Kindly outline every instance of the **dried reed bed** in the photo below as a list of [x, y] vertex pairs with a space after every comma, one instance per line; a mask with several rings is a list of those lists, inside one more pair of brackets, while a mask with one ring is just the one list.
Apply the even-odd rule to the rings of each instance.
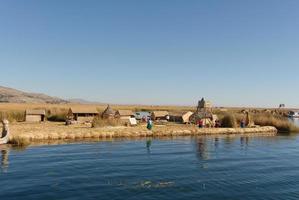
[[[104, 109], [108, 106], [105, 104], [53, 104], [34, 104], [26, 103], [22, 104], [10, 103], [0, 103], [0, 110], [3, 111], [24, 111], [27, 109], [37, 109], [56, 110], [56, 111], [61, 110], [67, 110], [71, 107], [78, 108], [96, 108], [100, 111], [104, 111]], [[111, 105], [113, 109], [117, 110], [120, 109], [126, 110], [141, 111], [165, 110], [172, 111], [184, 111], [195, 110], [195, 107], [189, 106], [162, 106], [140, 105]]]
[[[251, 120], [253, 121], [255, 125], [264, 126], [272, 126], [276, 128], [279, 132], [284, 133], [295, 133], [295, 132], [299, 133], [299, 127], [294, 124], [294, 123], [290, 122], [287, 118], [280, 115], [277, 115], [269, 113], [251, 113], [250, 116]], [[222, 122], [223, 127], [230, 127], [235, 128], [240, 126], [240, 124], [241, 120], [246, 119], [246, 115], [238, 112], [237, 113], [233, 111], [229, 111], [229, 112], [218, 113], [218, 116]]]
[[179, 125], [159, 126], [155, 126], [153, 131], [148, 131], [145, 125], [141, 125], [136, 127], [127, 127], [121, 126], [115, 127], [93, 128], [89, 125], [78, 125], [66, 126], [62, 123], [54, 123], [47, 122], [45, 123], [36, 124], [24, 123], [15, 123], [10, 126], [11, 134], [10, 141], [16, 140], [35, 141], [64, 140], [76, 140], [93, 139], [126, 138], [149, 137], [168, 137], [185, 136], [208, 135], [216, 135], [225, 134], [229, 135], [234, 134], [268, 134], [272, 135], [276, 134], [277, 130], [273, 127], [247, 128], [243, 129], [239, 128], [228, 128], [200, 129], [195, 126], [187, 125]]
[[293, 122], [288, 121], [288, 119], [283, 117], [275, 116], [271, 114], [256, 114], [251, 118], [254, 120], [255, 124], [262, 126], [273, 126], [277, 128], [279, 132], [291, 133], [296, 132], [298, 133], [299, 131], [299, 127], [292, 123]]

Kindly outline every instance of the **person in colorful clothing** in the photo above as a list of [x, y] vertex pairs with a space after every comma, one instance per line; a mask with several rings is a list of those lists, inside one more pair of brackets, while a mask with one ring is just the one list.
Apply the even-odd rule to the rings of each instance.
[[148, 130], [152, 130], [153, 126], [153, 123], [150, 117], [147, 121], [147, 128]]

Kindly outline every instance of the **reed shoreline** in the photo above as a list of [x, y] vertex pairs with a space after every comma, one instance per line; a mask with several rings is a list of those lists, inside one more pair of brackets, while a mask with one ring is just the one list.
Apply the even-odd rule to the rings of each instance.
[[69, 126], [66, 126], [62, 123], [45, 122], [37, 124], [29, 123], [15, 123], [11, 124], [10, 129], [11, 134], [10, 137], [10, 141], [24, 141], [29, 142], [40, 141], [63, 140], [73, 140], [96, 139], [123, 138], [135, 138], [158, 137], [194, 136], [215, 135], [277, 135], [277, 128], [270, 126], [259, 127], [253, 128], [198, 128], [197, 126], [189, 125], [156, 125], [152, 131], [147, 130], [145, 125], [141, 125], [134, 127], [115, 127], [93, 128], [88, 124], [86, 125], [82, 124]]

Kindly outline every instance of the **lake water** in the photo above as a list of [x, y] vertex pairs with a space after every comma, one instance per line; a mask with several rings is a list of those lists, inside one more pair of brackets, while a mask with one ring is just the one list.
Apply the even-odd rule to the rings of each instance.
[[0, 176], [0, 200], [13, 199], [31, 200], [36, 199], [108, 199], [134, 199], [138, 200], [157, 199], [176, 199], [231, 200], [235, 199], [250, 200], [268, 200], [279, 199], [284, 200], [299, 199], [299, 136], [249, 137], [182, 137], [174, 139], [132, 140], [120, 140], [89, 143], [30, 147], [24, 150], [4, 149], [2, 146], [2, 162]]

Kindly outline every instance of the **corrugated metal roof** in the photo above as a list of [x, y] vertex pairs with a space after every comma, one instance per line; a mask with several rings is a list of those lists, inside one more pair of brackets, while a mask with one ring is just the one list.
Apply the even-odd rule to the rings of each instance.
[[32, 110], [28, 109], [27, 111], [26, 109], [26, 115], [46, 115], [46, 111], [44, 110], [39, 109], [41, 110]]

